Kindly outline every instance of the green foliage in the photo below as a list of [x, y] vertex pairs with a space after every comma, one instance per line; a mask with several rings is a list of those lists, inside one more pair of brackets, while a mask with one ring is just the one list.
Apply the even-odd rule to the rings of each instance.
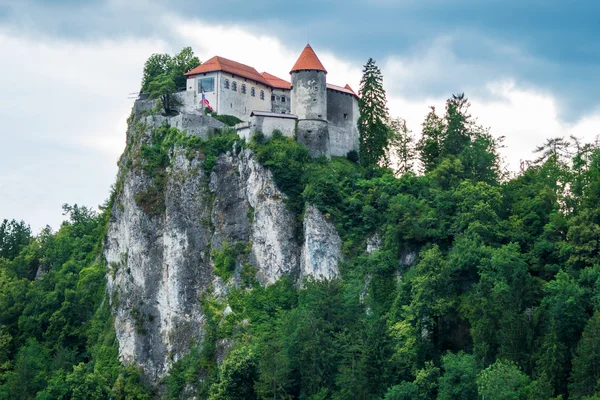
[[569, 398], [578, 399], [587, 396], [591, 396], [600, 391], [600, 312], [596, 311], [590, 319], [586, 326], [573, 359], [573, 367], [569, 387]]
[[243, 122], [242, 120], [232, 115], [228, 115], [224, 114], [223, 115], [219, 115], [215, 113], [211, 113], [212, 117], [229, 126], [232, 127], [239, 123]]
[[388, 121], [388, 114], [386, 94], [383, 88], [383, 77], [380, 70], [376, 65], [374, 60], [371, 57], [364, 66], [363, 75], [360, 84], [359, 97], [359, 112], [358, 127], [360, 135], [360, 156], [362, 165], [373, 167], [377, 166], [384, 156], [389, 143], [391, 132], [387, 125]]
[[143, 74], [141, 91], [149, 93], [149, 99], [159, 99], [165, 113], [168, 114], [179, 104], [173, 95], [182, 87], [185, 89], [186, 81], [185, 73], [199, 65], [200, 62], [193, 52], [191, 47], [185, 47], [175, 57], [168, 54], [154, 54], [149, 57], [145, 64]]
[[5, 218], [0, 225], [0, 258], [13, 259], [20, 253], [21, 249], [31, 242], [31, 228], [22, 221], [18, 222], [14, 220], [9, 221]]
[[[228, 283], [226, 293], [217, 298], [206, 295], [200, 304], [205, 318], [202, 344], [193, 343], [188, 354], [174, 363], [159, 392], [167, 398], [333, 399], [505, 399], [592, 398], [598, 395], [600, 332], [600, 151], [592, 144], [547, 142], [542, 158], [509, 180], [500, 174], [495, 151], [498, 143], [472, 121], [464, 95], [448, 99], [445, 115], [428, 114], [418, 151], [405, 151], [407, 163], [418, 155], [424, 167], [423, 173], [360, 165], [345, 157], [311, 159], [305, 147], [275, 131], [269, 140], [257, 133], [250, 145], [259, 161], [269, 168], [296, 219], [300, 239], [305, 204], [315, 206], [336, 228], [342, 240], [343, 262], [339, 262], [340, 278], [327, 281], [297, 280], [296, 271], [269, 285], [260, 284], [266, 277], [254, 267], [247, 243], [223, 243], [212, 250], [215, 273]], [[148, 387], [139, 369], [121, 366], [105, 283], [117, 265], [105, 266], [100, 251], [110, 210], [117, 207], [114, 194], [99, 215], [86, 207], [64, 206], [67, 220], [56, 233], [48, 228], [32, 239], [25, 223], [4, 223], [0, 269], [0, 398], [74, 399], [79, 398], [149, 399], [160, 395]], [[203, 162], [199, 174], [209, 173], [239, 137], [232, 131], [216, 132], [206, 141], [164, 125], [143, 136], [147, 126], [136, 124], [121, 165], [128, 171], [143, 175], [145, 187], [136, 200], [152, 216], [161, 214], [174, 153]], [[131, 309], [136, 329], [144, 329], [144, 313]], [[572, 159], [561, 147], [578, 148]], [[122, 179], [115, 184], [115, 194], [124, 189]], [[248, 210], [247, 219], [254, 221], [254, 209]]]
[[522, 372], [519, 369], [514, 363], [500, 360], [498, 360], [480, 373], [477, 379], [478, 391], [479, 395], [486, 399], [495, 400], [522, 400], [527, 399], [528, 387], [530, 382], [530, 378]]
[[251, 348], [244, 347], [231, 351], [230, 353], [219, 369], [219, 381], [211, 387], [210, 392], [209, 400], [230, 400], [243, 399], [252, 400], [257, 398], [254, 389], [254, 382], [257, 378], [258, 372], [257, 358]]
[[442, 357], [442, 364], [443, 374], [439, 380], [439, 389], [438, 400], [468, 400], [477, 398], [477, 385], [476, 381], [478, 372], [477, 364], [475, 359], [472, 355], [460, 352], [456, 354], [449, 353]]
[[[139, 157], [134, 157], [133, 166], [142, 170], [145, 175], [151, 178], [151, 184], [135, 195], [136, 204], [142, 208], [146, 213], [152, 216], [161, 214], [165, 208], [165, 191], [168, 175], [167, 167], [171, 165], [171, 159], [172, 153], [176, 148], [185, 150], [188, 156], [200, 155], [203, 160], [203, 167], [206, 173], [210, 173], [216, 162], [218, 156], [233, 148], [233, 143], [241, 141], [235, 132], [229, 130], [216, 132], [209, 139], [204, 140], [197, 136], [191, 136], [167, 124], [163, 124], [159, 127], [151, 129], [149, 142], [141, 144]], [[144, 130], [147, 128], [143, 125], [139, 129]]]
[[234, 245], [230, 245], [228, 242], [224, 242], [220, 250], [214, 249], [212, 251], [212, 257], [214, 261], [214, 273], [221, 278], [224, 282], [228, 282], [234, 273], [238, 256], [243, 255], [246, 250], [244, 242], [239, 242]]
[[[107, 207], [101, 215], [86, 207], [64, 205], [63, 209], [68, 218], [55, 233], [48, 228], [24, 245], [16, 257], [0, 259], [0, 319], [2, 323], [0, 330], [0, 398], [36, 399], [149, 398], [151, 391], [135, 368], [125, 368], [119, 363], [116, 339], [105, 290], [107, 271], [99, 256], [108, 218]], [[38, 267], [46, 273], [31, 281]], [[130, 383], [133, 376], [138, 376], [134, 383]]]

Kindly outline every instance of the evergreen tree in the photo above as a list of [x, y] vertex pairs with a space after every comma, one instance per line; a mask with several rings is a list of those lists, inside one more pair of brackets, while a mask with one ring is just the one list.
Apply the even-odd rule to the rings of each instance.
[[600, 368], [600, 312], [597, 311], [587, 323], [573, 359], [573, 367], [569, 387], [569, 398], [575, 399], [579, 399], [585, 396], [591, 396], [599, 390]]
[[359, 106], [360, 116], [358, 122], [358, 127], [360, 135], [360, 156], [362, 164], [368, 166], [377, 166], [384, 156], [389, 143], [390, 131], [387, 125], [388, 121], [388, 114], [386, 94], [383, 85], [383, 77], [381, 71], [376, 65], [374, 60], [370, 58], [364, 67], [363, 74], [360, 85], [359, 96]]
[[399, 176], [413, 170], [413, 166], [415, 147], [414, 138], [408, 129], [405, 120], [401, 118], [394, 118], [390, 120], [390, 130], [391, 135], [389, 145], [388, 156], [388, 160], [396, 165], [395, 171]]

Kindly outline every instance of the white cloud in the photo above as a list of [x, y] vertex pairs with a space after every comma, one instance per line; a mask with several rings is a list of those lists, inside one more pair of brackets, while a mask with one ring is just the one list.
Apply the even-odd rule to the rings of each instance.
[[0, 218], [24, 219], [36, 231], [47, 224], [57, 228], [62, 220], [61, 205], [66, 202], [95, 207], [108, 197], [110, 185], [114, 182], [117, 168], [115, 163], [124, 147], [125, 120], [133, 103], [127, 94], [138, 89], [144, 61], [151, 52], [164, 51], [164, 43], [144, 40], [104, 41], [93, 43], [81, 43], [19, 36], [13, 32], [0, 32], [0, 47], [3, 51], [3, 60], [0, 64], [0, 148], [2, 155], [0, 159]]

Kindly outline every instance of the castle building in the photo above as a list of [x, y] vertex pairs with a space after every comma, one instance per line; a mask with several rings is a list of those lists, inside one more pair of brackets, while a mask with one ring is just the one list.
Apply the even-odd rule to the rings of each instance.
[[240, 135], [249, 139], [257, 130], [268, 136], [277, 129], [287, 136], [296, 137], [299, 142], [306, 144], [314, 157], [321, 154], [339, 156], [346, 156], [349, 151], [358, 150], [358, 97], [349, 85], [339, 86], [328, 84], [326, 78], [327, 72], [311, 46], [307, 45], [290, 71], [291, 83], [266, 72], [260, 73], [252, 67], [218, 56], [213, 57], [185, 74], [187, 78], [187, 91], [194, 93], [195, 98], [201, 98], [202, 93], [216, 113], [234, 115], [244, 122], [236, 126]]

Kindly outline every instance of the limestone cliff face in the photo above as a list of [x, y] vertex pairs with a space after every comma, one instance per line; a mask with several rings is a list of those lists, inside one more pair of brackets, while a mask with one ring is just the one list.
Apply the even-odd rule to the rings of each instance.
[[[203, 169], [201, 155], [191, 156], [182, 149], [175, 148], [171, 153], [163, 194], [164, 206], [159, 213], [149, 214], [139, 206], [135, 198], [153, 182], [138, 169], [125, 167], [136, 152], [134, 145], [121, 162], [120, 179], [123, 183], [116, 196], [105, 244], [104, 255], [109, 265], [108, 288], [114, 313], [120, 356], [124, 363], [137, 363], [152, 381], [157, 381], [167, 373], [171, 364], [186, 354], [193, 342], [201, 342], [204, 334], [205, 316], [201, 306], [203, 295], [226, 296], [228, 286], [238, 283], [242, 260], [238, 259], [235, 272], [229, 282], [223, 282], [214, 272], [213, 250], [219, 251], [225, 244], [243, 243], [248, 250], [244, 260], [254, 266], [257, 280], [263, 284], [273, 283], [285, 274], [297, 278], [311, 276], [317, 279], [339, 276], [338, 261], [341, 257], [341, 241], [333, 225], [314, 207], [307, 207], [303, 229], [297, 229], [295, 216], [286, 208], [285, 195], [276, 186], [269, 170], [261, 166], [249, 149], [237, 149], [220, 156], [210, 174]], [[143, 143], [143, 137], [131, 142]], [[303, 239], [299, 238], [297, 232], [303, 232]]]

